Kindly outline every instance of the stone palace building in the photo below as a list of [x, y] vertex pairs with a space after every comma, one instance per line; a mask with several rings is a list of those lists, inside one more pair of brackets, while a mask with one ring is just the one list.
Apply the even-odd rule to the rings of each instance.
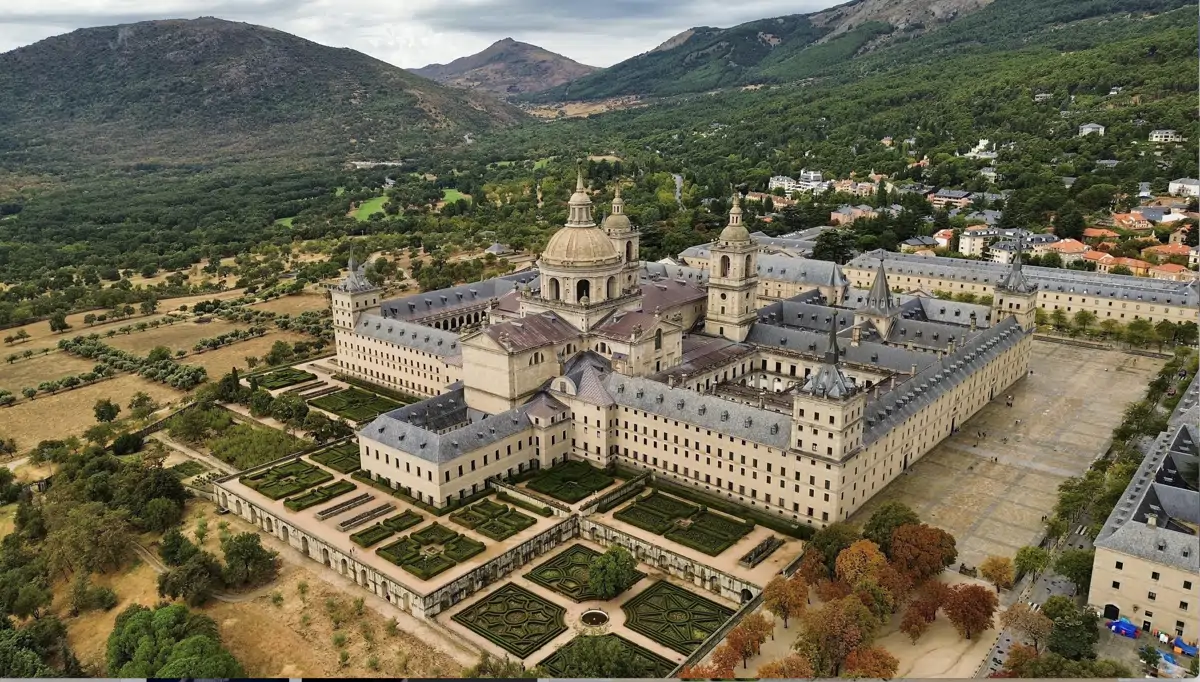
[[592, 203], [581, 176], [570, 202], [567, 223], [552, 236], [534, 270], [386, 301], [353, 263], [349, 275], [331, 290], [339, 371], [381, 386], [429, 398], [380, 416], [358, 431], [361, 466], [378, 480], [437, 507], [485, 488], [491, 479], [578, 458], [601, 466], [615, 462], [816, 528], [846, 518], [991, 400], [1028, 373], [1035, 305], [1045, 297], [1042, 286], [1023, 271], [1020, 258], [986, 283], [994, 302], [984, 306], [893, 293], [895, 256], [856, 261], [852, 278], [833, 263], [774, 255], [767, 263], [742, 221], [737, 199], [705, 269], [640, 262], [638, 231], [625, 213], [619, 190], [602, 225], [594, 224]]

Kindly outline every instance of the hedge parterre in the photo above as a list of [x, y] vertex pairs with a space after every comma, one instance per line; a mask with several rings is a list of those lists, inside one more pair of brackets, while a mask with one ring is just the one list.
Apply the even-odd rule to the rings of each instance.
[[333, 476], [321, 468], [297, 459], [248, 476], [242, 476], [240, 482], [273, 500], [287, 497], [332, 480]]
[[508, 583], [480, 601], [456, 614], [452, 619], [521, 659], [528, 657], [567, 629], [564, 623], [565, 610], [512, 583]]
[[614, 479], [586, 462], [575, 460], [571, 460], [548, 469], [528, 482], [527, 488], [570, 504], [577, 502], [611, 485]]
[[[601, 637], [617, 639], [621, 646], [621, 658], [630, 662], [635, 669], [637, 678], [666, 678], [676, 665], [670, 661], [615, 634], [606, 634]], [[567, 643], [550, 656], [542, 660], [538, 665], [556, 677], [564, 676], [564, 670], [561, 665], [564, 657], [581, 640], [582, 635]]]
[[623, 605], [627, 627], [683, 654], [689, 654], [733, 615], [733, 610], [665, 581], [659, 581]]
[[[598, 596], [592, 589], [589, 582], [589, 570], [591, 561], [601, 554], [583, 545], [576, 544], [538, 566], [524, 576], [530, 581], [565, 595], [577, 602], [596, 600]], [[632, 581], [623, 588], [622, 592], [644, 578], [645, 574], [638, 571]]]

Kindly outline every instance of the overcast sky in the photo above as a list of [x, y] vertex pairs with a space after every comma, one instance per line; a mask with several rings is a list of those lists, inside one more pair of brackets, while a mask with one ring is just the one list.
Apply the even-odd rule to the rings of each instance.
[[704, 25], [725, 27], [753, 19], [813, 11], [839, 3], [835, 0], [547, 0], [0, 0], [0, 53], [82, 27], [110, 25], [156, 19], [211, 16], [269, 26], [330, 46], [349, 47], [406, 68], [446, 62], [481, 50], [497, 40], [507, 37], [529, 42], [594, 66], [607, 66], [650, 49], [688, 27]]

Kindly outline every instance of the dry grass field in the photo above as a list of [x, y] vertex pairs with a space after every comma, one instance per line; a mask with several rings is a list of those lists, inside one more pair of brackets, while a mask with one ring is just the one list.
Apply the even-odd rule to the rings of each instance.
[[[387, 633], [387, 618], [367, 605], [358, 613], [353, 602], [358, 590], [339, 590], [314, 572], [322, 569], [314, 563], [312, 570], [292, 556], [284, 557], [279, 577], [272, 583], [245, 594], [234, 595], [235, 603], [213, 601], [198, 610], [216, 620], [223, 641], [251, 677], [355, 677], [452, 676], [461, 674], [461, 666], [445, 653], [407, 632]], [[143, 560], [118, 573], [93, 577], [94, 583], [113, 588], [121, 602], [110, 612], [91, 612], [75, 618], [65, 618], [70, 645], [83, 664], [102, 674], [107, 638], [119, 613], [134, 602], [151, 606], [160, 601], [156, 590], [157, 570]], [[200, 514], [208, 517], [209, 533], [203, 548], [221, 558], [218, 523], [229, 522], [231, 532], [244, 532], [253, 528], [233, 516], [214, 516], [215, 507], [209, 501], [190, 502], [184, 528], [190, 537]], [[349, 660], [345, 668], [340, 666], [333, 633], [344, 633]], [[55, 610], [65, 616], [64, 600], [70, 584], [63, 582], [55, 586]], [[333, 628], [327, 607], [331, 601], [346, 616], [339, 630]], [[142, 544], [152, 551], [156, 551], [153, 537], [145, 536]], [[300, 597], [299, 584], [307, 584], [306, 597]], [[272, 594], [278, 592], [283, 601], [276, 607]], [[368, 665], [374, 656], [378, 670]]]
[[201, 366], [206, 369], [210, 381], [215, 381], [236, 366], [241, 370], [249, 368], [244, 357], [251, 356], [260, 357], [267, 353], [275, 342], [280, 340], [288, 342], [311, 340], [308, 336], [296, 332], [274, 331], [262, 337], [236, 343], [222, 348], [188, 356], [182, 359], [182, 363]]
[[326, 309], [329, 305], [324, 294], [316, 292], [305, 292], [305, 293], [277, 298], [269, 301], [254, 304], [248, 307], [255, 309], [283, 314], [295, 315], [308, 311]]
[[144, 391], [161, 403], [177, 400], [183, 393], [162, 384], [153, 383], [134, 375], [122, 375], [113, 379], [105, 380], [85, 387], [24, 401], [7, 408], [0, 408], [0, 424], [6, 437], [15, 438], [19, 451], [29, 450], [41, 440], [60, 439], [74, 435], [78, 436], [95, 423], [93, 411], [94, 402], [103, 398], [109, 398], [120, 404], [124, 412], [131, 397], [138, 391]]
[[0, 539], [2, 539], [14, 530], [14, 519], [17, 505], [14, 503], [8, 505], [0, 506]]
[[11, 363], [3, 362], [0, 366], [0, 389], [5, 389], [17, 394], [23, 387], [35, 387], [42, 382], [90, 371], [95, 364], [87, 359], [75, 357], [63, 352], [56, 351], [43, 355], [36, 355], [27, 359], [20, 359]]
[[103, 341], [113, 347], [140, 355], [145, 355], [152, 349], [158, 346], [166, 346], [173, 351], [181, 349], [190, 352], [195, 342], [202, 338], [216, 336], [246, 326], [217, 319], [207, 323], [197, 323], [189, 320], [142, 331], [134, 331], [127, 335], [119, 334]]

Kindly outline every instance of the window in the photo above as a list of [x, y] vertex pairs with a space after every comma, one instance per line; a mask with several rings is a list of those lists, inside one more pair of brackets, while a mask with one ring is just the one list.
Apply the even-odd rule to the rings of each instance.
[[1120, 582], [1118, 581], [1113, 581], [1112, 584], [1112, 588], [1115, 589], [1119, 590], [1120, 588]]
[[1148, 592], [1148, 598], [1151, 602], [1152, 601], [1156, 600], [1156, 593], [1154, 592]]
[[1182, 611], [1187, 611], [1188, 609], [1188, 602], [1184, 601], [1179, 602], [1179, 609]]
[[1152, 580], [1157, 581], [1160, 579], [1160, 573], [1158, 572], [1152, 572], [1151, 577]]
[[1119, 570], [1123, 569], [1123, 562], [1119, 561], [1115, 561], [1115, 567], [1118, 571]]
[[1186, 590], [1191, 590], [1192, 588], [1192, 582], [1190, 581], [1183, 581], [1183, 588]]

